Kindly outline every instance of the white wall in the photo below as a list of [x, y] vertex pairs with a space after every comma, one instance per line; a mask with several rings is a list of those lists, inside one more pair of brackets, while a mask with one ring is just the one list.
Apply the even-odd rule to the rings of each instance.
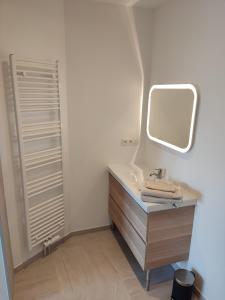
[[[7, 62], [9, 53], [14, 53], [21, 58], [59, 59], [62, 66], [62, 89], [64, 101], [66, 96], [65, 85], [65, 45], [67, 49], [68, 82], [69, 128], [67, 128], [66, 102], [64, 114], [64, 130], [66, 134], [63, 140], [67, 146], [65, 165], [66, 173], [66, 199], [67, 217], [66, 232], [74, 231], [96, 227], [108, 224], [107, 199], [107, 176], [106, 167], [111, 162], [129, 162], [136, 147], [120, 147], [121, 138], [137, 138], [139, 132], [140, 114], [140, 106], [142, 94], [143, 78], [142, 65], [139, 60], [137, 38], [133, 15], [131, 10], [124, 7], [108, 4], [95, 3], [88, 1], [65, 1], [65, 15], [63, 0], [48, 0], [44, 1], [28, 0], [0, 0], [0, 59], [1, 63], [0, 82], [0, 135], [1, 139], [0, 148], [3, 161], [2, 165], [14, 264], [15, 268], [40, 250], [40, 247], [30, 253], [27, 249], [23, 202], [18, 192], [18, 183], [17, 178], [19, 173], [15, 174], [12, 146], [10, 135], [9, 121], [6, 99], [4, 91], [5, 86], [4, 81], [6, 76], [3, 72], [2, 63]], [[65, 37], [64, 17], [66, 25], [66, 44]], [[138, 15], [141, 21], [141, 9]], [[149, 22], [146, 16], [145, 21]], [[69, 144], [67, 139], [69, 135]]]
[[[50, 60], [59, 59], [62, 66], [62, 90], [63, 98], [65, 98], [65, 51], [64, 28], [64, 4], [62, 0], [47, 0], [43, 1], [31, 0], [0, 0], [0, 94], [0, 150], [2, 158], [2, 165], [9, 222], [10, 232], [14, 262], [14, 266], [19, 265], [34, 253], [28, 253], [25, 236], [23, 202], [19, 199], [13, 173], [14, 172], [10, 140], [10, 134], [8, 124], [7, 109], [7, 105], [4, 93], [4, 79], [7, 77], [3, 74], [2, 63], [8, 60], [8, 54], [13, 53], [22, 58], [34, 58], [46, 60]], [[68, 124], [64, 121], [65, 132]], [[64, 111], [64, 120], [67, 114]], [[68, 201], [68, 194], [65, 199]]]
[[67, 75], [69, 121], [70, 137], [69, 145], [71, 153], [70, 175], [71, 195], [71, 229], [74, 231], [96, 227], [108, 224], [107, 199], [107, 175], [106, 168], [109, 163], [130, 161], [135, 147], [121, 147], [120, 142], [121, 138], [138, 136], [141, 89], [142, 80], [140, 68], [134, 43], [129, 11], [125, 7], [108, 4], [96, 3], [89, 1], [80, 1], [66, 0], [65, 5]]
[[[143, 132], [142, 156], [144, 155], [146, 164], [150, 167], [166, 167], [170, 176], [188, 183], [202, 193], [202, 198], [199, 202], [196, 210], [190, 256], [188, 265], [199, 273], [198, 284], [202, 289], [203, 294], [208, 300], [219, 299], [224, 299], [225, 241], [225, 221], [224, 217], [225, 207], [225, 191], [224, 187], [225, 177], [225, 143], [224, 138], [225, 124], [224, 120], [225, 104], [225, 90], [224, 86], [225, 70], [225, 37], [224, 33], [225, 23], [225, 0], [187, 0], [171, 0], [154, 12], [154, 29], [153, 50], [151, 70], [151, 84], [180, 83], [192, 83], [196, 85], [199, 91], [199, 109], [194, 146], [188, 154], [182, 155], [149, 141], [145, 132]], [[142, 110], [146, 114], [147, 97]], [[143, 119], [144, 125], [146, 120], [145, 115]]]

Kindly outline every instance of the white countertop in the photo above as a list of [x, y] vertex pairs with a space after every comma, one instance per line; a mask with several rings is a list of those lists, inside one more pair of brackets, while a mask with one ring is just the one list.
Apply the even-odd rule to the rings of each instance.
[[[138, 184], [132, 180], [133, 174], [137, 173], [130, 165], [114, 164], [108, 166], [108, 170], [111, 175], [117, 180], [142, 209], [147, 213], [171, 209], [177, 209], [171, 203], [167, 204], [150, 203], [142, 201], [141, 197], [141, 193], [138, 187]], [[188, 186], [180, 183], [182, 190], [183, 198], [182, 202], [176, 204], [176, 207], [183, 207], [196, 205], [197, 201], [199, 198], [199, 193], [195, 191]], [[154, 197], [153, 198], [154, 201]]]

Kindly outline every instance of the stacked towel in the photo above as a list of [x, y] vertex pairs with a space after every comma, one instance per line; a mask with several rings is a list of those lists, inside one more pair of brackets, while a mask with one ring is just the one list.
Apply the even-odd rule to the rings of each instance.
[[163, 180], [149, 180], [147, 181], [146, 181], [144, 186], [141, 191], [142, 200], [147, 202], [160, 203], [173, 203], [177, 202], [182, 201], [182, 192], [180, 187], [171, 182], [167, 182]]
[[148, 189], [156, 190], [166, 192], [170, 192], [175, 193], [177, 188], [177, 186], [171, 182], [166, 181], [162, 180], [146, 180], [145, 183], [145, 187]]

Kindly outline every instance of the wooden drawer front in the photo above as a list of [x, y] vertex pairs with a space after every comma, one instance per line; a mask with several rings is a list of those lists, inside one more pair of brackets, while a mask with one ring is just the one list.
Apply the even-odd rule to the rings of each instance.
[[192, 232], [193, 219], [194, 215], [194, 207], [183, 207], [185, 208], [174, 209], [150, 214], [149, 218], [148, 231], [148, 247], [147, 264], [152, 267], [156, 267], [163, 264], [167, 264], [186, 259], [188, 257]]
[[192, 207], [187, 207], [175, 209], [153, 213], [149, 215], [148, 234], [148, 243], [150, 244], [158, 241], [170, 239], [176, 239], [177, 237], [188, 236], [192, 235], [192, 229], [195, 206]]
[[115, 223], [126, 242], [142, 268], [144, 269], [145, 261], [145, 254], [146, 246], [142, 239], [141, 238], [127, 219], [117, 204], [110, 196], [109, 199], [109, 213], [114, 223]]
[[187, 236], [185, 237], [179, 237], [175, 239], [164, 240], [148, 245], [147, 247], [146, 268], [156, 268], [165, 265], [188, 259], [191, 236]]
[[126, 216], [129, 221], [133, 226], [138, 233], [145, 242], [147, 241], [147, 214], [138, 205], [126, 191], [121, 185], [113, 176], [109, 174], [109, 192], [111, 196]]

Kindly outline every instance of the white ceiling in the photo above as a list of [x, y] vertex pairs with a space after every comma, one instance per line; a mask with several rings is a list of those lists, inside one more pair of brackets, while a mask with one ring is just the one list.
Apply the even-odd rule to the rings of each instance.
[[136, 5], [143, 7], [147, 7], [152, 8], [159, 6], [163, 3], [169, 0], [138, 0], [137, 2], [136, 0]]
[[167, 0], [95, 0], [93, 1], [100, 2], [110, 3], [123, 5], [130, 6], [139, 6], [143, 7], [152, 8], [156, 7], [160, 5], [164, 2], [169, 1]]

